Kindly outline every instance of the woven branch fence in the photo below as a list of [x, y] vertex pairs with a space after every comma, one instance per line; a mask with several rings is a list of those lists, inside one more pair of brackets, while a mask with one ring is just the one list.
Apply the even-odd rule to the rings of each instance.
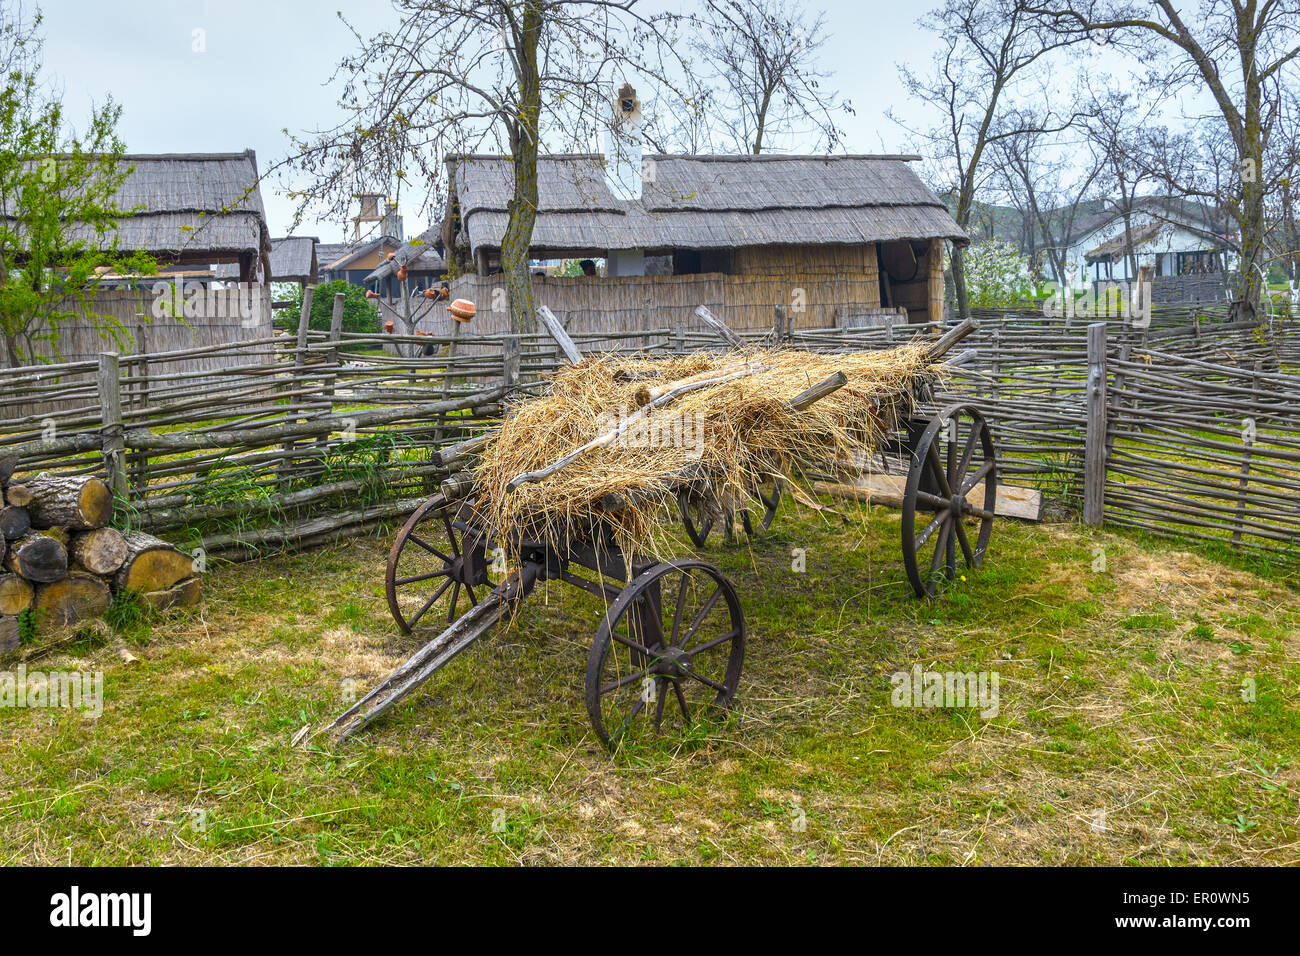
[[[545, 334], [398, 335], [341, 333], [341, 299], [336, 299], [333, 331], [268, 336], [237, 342], [0, 371], [0, 457], [21, 456], [21, 472], [48, 470], [105, 474], [119, 498], [119, 522], [163, 534], [214, 555], [246, 556], [282, 546], [306, 547], [409, 512], [447, 476], [433, 452], [481, 431], [501, 415], [504, 400], [535, 390], [561, 363], [557, 345]], [[1300, 336], [1279, 323], [1230, 324], [1221, 313], [1158, 308], [1148, 329], [1118, 317], [1099, 322], [1055, 320], [1035, 311], [977, 312], [981, 328], [963, 344], [962, 363], [935, 402], [973, 401], [993, 424], [1006, 482], [1033, 486], [1098, 520], [1294, 557], [1300, 530], [1300, 378], [1294, 371]], [[777, 309], [770, 330], [743, 332], [748, 341], [776, 341], [820, 351], [886, 348], [917, 335], [938, 334], [939, 323], [824, 329], [792, 328], [791, 316]], [[681, 351], [721, 347], [716, 334], [681, 325], [573, 334], [579, 349]], [[200, 363], [203, 374], [174, 370], [181, 362]]]

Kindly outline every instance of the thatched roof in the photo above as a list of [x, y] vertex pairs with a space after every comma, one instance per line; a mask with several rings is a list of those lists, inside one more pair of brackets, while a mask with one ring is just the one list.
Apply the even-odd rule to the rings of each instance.
[[321, 270], [336, 270], [348, 268], [354, 261], [375, 251], [387, 248], [395, 248], [401, 243], [395, 236], [378, 235], [364, 241], [344, 244], [323, 244], [318, 247], [318, 256]]
[[[318, 270], [317, 248], [319, 240], [315, 237], [298, 237], [293, 236], [271, 239], [270, 268], [272, 281], [316, 283]], [[215, 275], [222, 279], [237, 277], [238, 265], [233, 263], [218, 266]]]
[[[940, 201], [911, 169], [909, 156], [647, 155], [654, 181], [645, 181], [641, 201], [618, 200], [606, 186], [603, 157], [589, 154], [563, 154], [538, 158], [539, 209], [532, 242], [533, 256], [578, 252], [601, 254], [610, 249], [643, 249], [650, 252], [782, 244], [852, 244], [909, 239], [947, 238], [964, 243], [967, 239]], [[453, 201], [459, 209], [463, 242], [466, 237], [472, 255], [479, 248], [500, 249], [513, 182], [509, 158], [497, 155], [469, 155], [449, 158]]]
[[119, 208], [134, 211], [119, 220], [116, 232], [111, 234], [120, 250], [143, 250], [166, 262], [208, 262], [237, 261], [241, 253], [257, 256], [271, 251], [270, 236], [258, 183], [257, 160], [252, 149], [241, 153], [213, 154], [127, 154], [121, 162], [131, 168], [115, 199]]
[[347, 256], [354, 247], [352, 243], [319, 243], [316, 248], [318, 263], [321, 270], [327, 270], [338, 260]]
[[291, 237], [273, 239], [270, 261], [272, 279], [278, 281], [291, 281], [313, 283], [317, 280], [318, 264], [316, 250], [318, 242], [316, 237]]
[[376, 269], [366, 276], [364, 281], [368, 282], [381, 280], [396, 272], [400, 266], [405, 265], [412, 271], [427, 272], [446, 272], [446, 263], [435, 247], [439, 240], [439, 227], [431, 227], [422, 234], [403, 244], [395, 252], [394, 259], [382, 262]]

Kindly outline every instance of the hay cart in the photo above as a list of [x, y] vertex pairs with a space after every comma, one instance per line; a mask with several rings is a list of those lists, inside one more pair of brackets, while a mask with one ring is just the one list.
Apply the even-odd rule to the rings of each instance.
[[[944, 580], [954, 580], [959, 560], [972, 570], [980, 566], [992, 534], [996, 497], [997, 463], [991, 431], [981, 412], [971, 404], [951, 404], [927, 418], [918, 407], [929, 396], [909, 393], [903, 396], [910, 408], [898, 433], [890, 435], [880, 448], [882, 465], [887, 472], [891, 461], [906, 468], [908, 476], [900, 495], [863, 493], [863, 499], [902, 510], [901, 543], [906, 575], [918, 598], [933, 597]], [[720, 525], [729, 541], [733, 537], [736, 516], [749, 538], [772, 527], [783, 492], [783, 483], [778, 477], [752, 490], [748, 504], [722, 501], [694, 487], [682, 487], [677, 500], [684, 529], [695, 548], [703, 547], [711, 532]], [[931, 358], [939, 359], [978, 326], [968, 319], [938, 340], [930, 350]], [[744, 348], [740, 337], [702, 306], [695, 313], [732, 348]], [[973, 540], [959, 518], [964, 515], [979, 519]]]
[[[590, 723], [603, 745], [612, 750], [631, 733], [663, 732], [666, 724], [685, 728], [701, 711], [726, 709], [737, 692], [748, 634], [738, 591], [719, 568], [695, 556], [662, 561], [622, 552], [606, 519], [599, 516], [548, 540], [533, 539], [520, 530], [487, 528], [475, 506], [480, 494], [470, 469], [453, 475], [409, 517], [392, 544], [384, 582], [390, 611], [405, 634], [435, 622], [444, 630], [334, 721], [330, 729], [341, 738], [361, 729], [403, 699], [443, 666], [513, 613], [539, 582], [560, 581], [598, 597], [607, 606], [586, 656], [585, 699]], [[932, 594], [942, 573], [952, 574], [959, 553], [969, 567], [978, 567], [988, 543], [993, 519], [996, 465], [989, 428], [976, 410], [954, 405], [929, 422], [910, 422], [890, 447], [907, 451], [912, 462], [903, 503], [904, 560], [917, 593]], [[837, 373], [788, 401], [792, 410], [804, 409], [847, 383], [843, 373]], [[491, 436], [481, 435], [443, 450], [438, 457], [448, 466], [466, 460], [486, 446]], [[974, 328], [966, 324], [950, 331], [930, 349], [935, 361]], [[780, 496], [780, 485], [762, 495], [766, 510], [759, 524], [769, 526]], [[515, 480], [541, 482], [568, 459]], [[982, 507], [967, 501], [968, 492], [980, 480], [985, 488]], [[962, 523], [967, 516], [978, 520], [978, 531], [970, 537]], [[688, 501], [682, 507], [689, 531], [693, 510]], [[517, 556], [513, 568], [503, 565], [506, 554]], [[940, 435], [947, 436], [946, 454], [940, 454]], [[606, 514], [620, 506], [606, 501]]]

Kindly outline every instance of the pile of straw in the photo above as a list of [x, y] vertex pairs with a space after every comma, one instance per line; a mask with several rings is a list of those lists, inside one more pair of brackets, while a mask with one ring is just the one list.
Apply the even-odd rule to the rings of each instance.
[[[755, 506], [754, 489], [803, 467], [870, 454], [908, 411], [911, 398], [942, 375], [942, 365], [929, 361], [925, 344], [911, 344], [886, 351], [823, 355], [794, 350], [755, 350], [722, 354], [701, 353], [658, 360], [641, 356], [593, 357], [559, 371], [548, 395], [517, 405], [476, 465], [476, 518], [492, 529], [516, 529], [529, 539], [547, 541], [559, 547], [580, 541], [598, 517], [607, 523], [624, 553], [655, 555], [654, 532], [662, 523], [679, 523], [678, 495], [683, 489], [705, 501], [713, 512]], [[647, 389], [695, 376], [709, 378], [750, 365], [763, 371], [686, 393], [653, 411], [621, 440], [585, 452], [571, 464], [536, 483], [506, 487], [519, 474], [540, 469], [619, 425], [643, 404]], [[788, 401], [838, 371], [846, 375], [848, 384], [801, 411], [791, 411]]]

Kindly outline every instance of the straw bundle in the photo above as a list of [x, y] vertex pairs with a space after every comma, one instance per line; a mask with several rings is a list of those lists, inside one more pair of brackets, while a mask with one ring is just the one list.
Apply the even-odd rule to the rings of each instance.
[[[886, 351], [823, 355], [794, 350], [753, 350], [652, 359], [643, 356], [590, 358], [561, 370], [549, 394], [519, 405], [484, 451], [474, 472], [480, 497], [475, 506], [477, 519], [495, 530], [508, 529], [559, 547], [585, 540], [595, 521], [606, 521], [625, 554], [655, 555], [654, 531], [661, 523], [676, 523], [678, 493], [696, 496], [716, 512], [748, 506], [759, 486], [803, 466], [872, 453], [908, 410], [912, 397], [942, 374], [942, 366], [930, 360], [926, 346], [918, 343]], [[848, 384], [801, 411], [792, 410], [789, 400], [836, 372], [844, 373]], [[520, 483], [517, 476], [546, 467], [603, 435], [606, 443], [584, 450], [573, 462], [536, 482]], [[653, 396], [666, 402], [639, 417], [636, 412]], [[661, 396], [685, 384], [691, 389], [669, 400]]]

